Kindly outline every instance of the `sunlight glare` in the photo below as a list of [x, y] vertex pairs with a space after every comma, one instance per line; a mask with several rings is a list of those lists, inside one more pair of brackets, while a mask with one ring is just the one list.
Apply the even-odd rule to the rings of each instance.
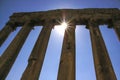
[[65, 22], [64, 22], [60, 25], [65, 28], [67, 27], [67, 23]]
[[67, 28], [68, 24], [66, 22], [62, 22], [61, 25], [57, 25], [55, 26], [55, 30], [58, 34], [63, 36], [66, 28]]

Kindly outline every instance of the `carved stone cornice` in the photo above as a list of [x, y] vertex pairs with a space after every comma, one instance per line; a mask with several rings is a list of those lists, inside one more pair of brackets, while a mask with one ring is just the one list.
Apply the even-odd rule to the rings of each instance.
[[[110, 21], [115, 18], [116, 20], [116, 18], [120, 20], [120, 10], [116, 8], [109, 8], [111, 9], [102, 8], [100, 9], [96, 8], [92, 9], [93, 8], [89, 9], [63, 9], [51, 10], [47, 11], [33, 12], [28, 12], [14, 13], [10, 18], [10, 20], [12, 20], [19, 24], [20, 25], [21, 25], [25, 22], [30, 19], [31, 20], [35, 21], [36, 22], [35, 25], [40, 25], [44, 24], [41, 22], [47, 19], [55, 21], [60, 19], [61, 18], [66, 17], [64, 18], [70, 19], [74, 19], [76, 21], [76, 25], [86, 25], [86, 22], [91, 18], [97, 19], [98, 23], [101, 24], [109, 24]], [[55, 22], [56, 25], [60, 23]]]
[[43, 27], [49, 27], [54, 28], [54, 24], [55, 26], [54, 21], [55, 20], [51, 20], [47, 19], [43, 21], [42, 24]]

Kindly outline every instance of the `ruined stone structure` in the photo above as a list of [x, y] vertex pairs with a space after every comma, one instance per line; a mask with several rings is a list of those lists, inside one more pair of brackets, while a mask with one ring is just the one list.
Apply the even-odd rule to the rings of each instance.
[[59, 20], [64, 17], [65, 17], [66, 21], [69, 20], [70, 26], [65, 31], [62, 49], [61, 58], [59, 66], [58, 76], [57, 80], [75, 80], [75, 31], [76, 25], [86, 25], [86, 28], [89, 29], [90, 33], [92, 46], [96, 75], [96, 79], [99, 80], [117, 80], [106, 48], [105, 44], [100, 31], [99, 29], [99, 25], [103, 25], [104, 24], [108, 25], [108, 28], [113, 28], [115, 31], [117, 35], [119, 40], [120, 40], [120, 10], [118, 9], [57, 9], [59, 10], [55, 10], [36, 12], [30, 12], [14, 13], [11, 17], [10, 15], [10, 19], [5, 26], [0, 32], [0, 46], [2, 46], [2, 45], [9, 35], [13, 31], [19, 26], [22, 26], [21, 30], [19, 31], [17, 35], [5, 51], [0, 58], [0, 80], [5, 80], [5, 79], [9, 72], [18, 55], [20, 50], [24, 43], [28, 35], [35, 25], [36, 26], [43, 26], [35, 45], [28, 60], [28, 64], [21, 78], [21, 80], [38, 80], [41, 70], [47, 47], [48, 44], [51, 31], [54, 27], [54, 25], [59, 25], [58, 20]]

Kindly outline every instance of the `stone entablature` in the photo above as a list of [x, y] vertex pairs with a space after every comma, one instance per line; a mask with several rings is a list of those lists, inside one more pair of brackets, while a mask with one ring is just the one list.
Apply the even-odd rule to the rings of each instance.
[[57, 22], [57, 20], [59, 20], [65, 16], [66, 16], [66, 19], [70, 19], [72, 18], [75, 22], [76, 20], [76, 25], [86, 25], [88, 21], [92, 18], [92, 19], [97, 20], [97, 21], [99, 25], [106, 24], [111, 24], [112, 21], [120, 20], [120, 10], [116, 8], [111, 9], [107, 8], [109, 9], [103, 8], [104, 9], [99, 8], [101, 9], [94, 8], [96, 9], [63, 9], [51, 10], [47, 11], [33, 12], [27, 12], [15, 13], [11, 16], [10, 17], [10, 22], [14, 22], [15, 23], [19, 26], [21, 26], [27, 21], [32, 20], [30, 21], [34, 22], [34, 25], [38, 25], [36, 26], [42, 25], [45, 20], [49, 20], [54, 22], [56, 25], [60, 23]]

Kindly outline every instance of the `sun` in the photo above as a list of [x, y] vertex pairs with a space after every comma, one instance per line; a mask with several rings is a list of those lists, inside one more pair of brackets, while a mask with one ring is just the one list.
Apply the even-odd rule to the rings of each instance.
[[63, 36], [66, 28], [68, 27], [68, 25], [65, 21], [63, 22], [59, 25], [55, 25], [55, 30], [58, 34]]
[[64, 27], [66, 30], [67, 25], [68, 26], [66, 22], [62, 22], [60, 26]]

